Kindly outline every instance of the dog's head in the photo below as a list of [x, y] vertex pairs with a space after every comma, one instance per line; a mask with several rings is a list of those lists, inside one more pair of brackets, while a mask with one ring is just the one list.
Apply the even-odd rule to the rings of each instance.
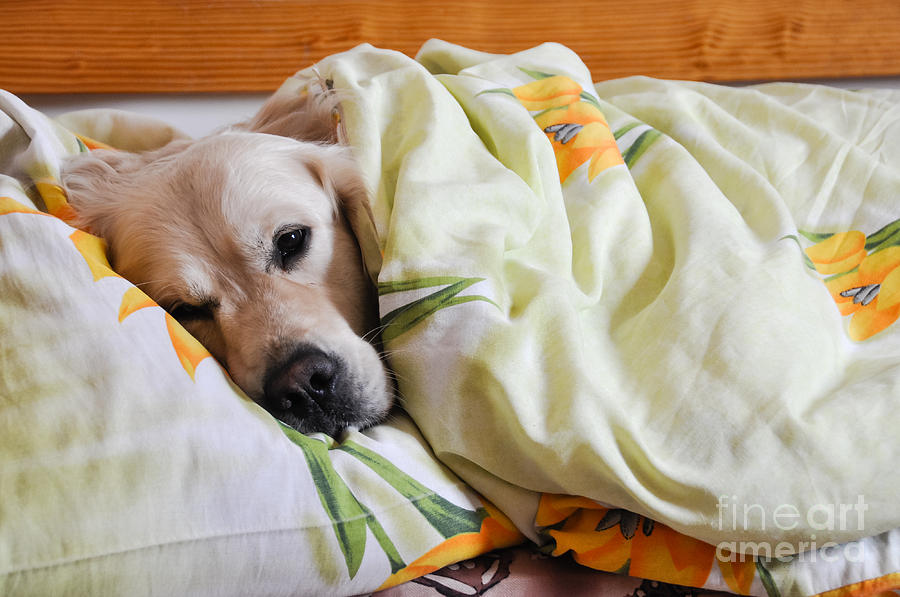
[[[195, 141], [176, 141], [155, 152], [140, 154], [101, 150], [73, 159], [64, 167], [63, 183], [82, 224], [107, 240], [113, 267], [166, 309], [208, 348], [248, 395], [284, 422], [304, 432], [322, 431], [333, 435], [348, 426], [365, 427], [381, 419], [391, 406], [391, 392], [384, 366], [371, 342], [377, 323], [375, 297], [346, 214], [368, 209], [366, 189], [347, 148], [334, 142], [330, 111], [303, 112], [303, 104], [291, 106], [269, 104], [244, 130], [230, 130]], [[262, 132], [280, 128], [291, 135], [315, 139], [311, 142]], [[282, 123], [272, 115], [291, 110], [294, 118]]]

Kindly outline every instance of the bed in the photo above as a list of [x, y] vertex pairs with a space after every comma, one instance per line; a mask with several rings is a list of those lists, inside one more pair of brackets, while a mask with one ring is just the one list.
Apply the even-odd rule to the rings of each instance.
[[[626, 8], [610, 3], [347, 2], [117, 3], [24, 1], [2, 8], [8, 31], [0, 64], [0, 395], [0, 594], [9, 595], [93, 594], [254, 595], [694, 594], [715, 591], [754, 595], [870, 595], [900, 590], [900, 474], [896, 468], [900, 337], [900, 7], [896, 3], [637, 3]], [[353, 223], [379, 298], [385, 344], [404, 405], [387, 423], [337, 438], [296, 433], [246, 398], [207, 351], [155, 303], [111, 268], [101, 239], [75, 227], [58, 177], [64, 157], [100, 147], [142, 151], [244, 119], [271, 94], [326, 93], [344, 93], [339, 122], [372, 191], [372, 220]]]

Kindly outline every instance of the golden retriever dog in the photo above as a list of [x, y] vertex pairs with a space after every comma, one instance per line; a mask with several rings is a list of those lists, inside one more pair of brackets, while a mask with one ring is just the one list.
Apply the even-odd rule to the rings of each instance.
[[392, 404], [392, 393], [387, 373], [373, 341], [377, 333], [376, 299], [347, 216], [355, 210], [369, 210], [367, 191], [348, 147], [338, 143], [335, 120], [337, 102], [331, 91], [317, 96], [273, 97], [251, 121], [197, 140], [177, 140], [158, 150], [140, 154], [100, 149], [68, 160], [61, 179], [80, 224], [107, 240], [112, 267], [160, 304], [205, 345], [245, 393], [285, 423], [302, 432], [320, 431], [334, 436], [347, 427], [365, 428], [383, 419]]

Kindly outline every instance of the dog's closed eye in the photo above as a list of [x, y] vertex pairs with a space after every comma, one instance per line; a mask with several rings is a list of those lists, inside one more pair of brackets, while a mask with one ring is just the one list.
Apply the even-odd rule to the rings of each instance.
[[280, 229], [276, 234], [274, 240], [275, 252], [274, 250], [273, 260], [276, 266], [285, 271], [289, 270], [306, 252], [309, 246], [311, 234], [310, 228], [303, 226], [291, 226]]
[[214, 316], [213, 313], [214, 305], [210, 303], [201, 305], [197, 305], [185, 303], [176, 303], [168, 309], [171, 315], [180, 322], [206, 320], [212, 320]]

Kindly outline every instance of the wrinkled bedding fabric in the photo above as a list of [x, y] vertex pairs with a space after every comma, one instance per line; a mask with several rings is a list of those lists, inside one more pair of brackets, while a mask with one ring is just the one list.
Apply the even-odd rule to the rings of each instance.
[[351, 594], [387, 587], [528, 537], [553, 556], [570, 553], [585, 566], [682, 584], [760, 595], [810, 595], [844, 587], [847, 595], [900, 586], [900, 475], [896, 466], [900, 345], [900, 94], [785, 84], [735, 88], [637, 77], [595, 84], [576, 54], [554, 43], [499, 57], [432, 40], [414, 58], [366, 46], [333, 56], [289, 79], [277, 93], [341, 92], [341, 133], [354, 148], [372, 192], [374, 221], [352, 221], [378, 289], [384, 340], [409, 417], [334, 441], [287, 430], [242, 395], [207, 352], [154, 303], [110, 269], [100, 240], [70, 226], [71, 212], [58, 185], [59, 160], [102, 142], [142, 150], [177, 136], [177, 131], [128, 115], [97, 112], [48, 121], [10, 95], [0, 96], [0, 298], [0, 462], [0, 588], [35, 594], [59, 589], [212, 593]]
[[636, 78], [593, 84], [578, 57], [552, 44], [511, 56], [489, 56], [434, 42], [423, 47], [416, 64], [401, 55], [364, 49], [322, 62], [317, 70], [353, 97], [345, 112], [346, 132], [376, 190], [375, 215], [385, 259], [379, 277], [385, 336], [408, 408], [438, 456], [499, 505], [513, 490], [577, 495], [631, 510], [713, 544], [723, 540], [788, 541], [799, 550], [812, 539], [851, 540], [888, 530], [900, 523], [900, 474], [896, 468], [900, 350], [900, 209], [900, 108], [895, 94], [870, 94], [799, 85], [775, 85], [744, 89]]

